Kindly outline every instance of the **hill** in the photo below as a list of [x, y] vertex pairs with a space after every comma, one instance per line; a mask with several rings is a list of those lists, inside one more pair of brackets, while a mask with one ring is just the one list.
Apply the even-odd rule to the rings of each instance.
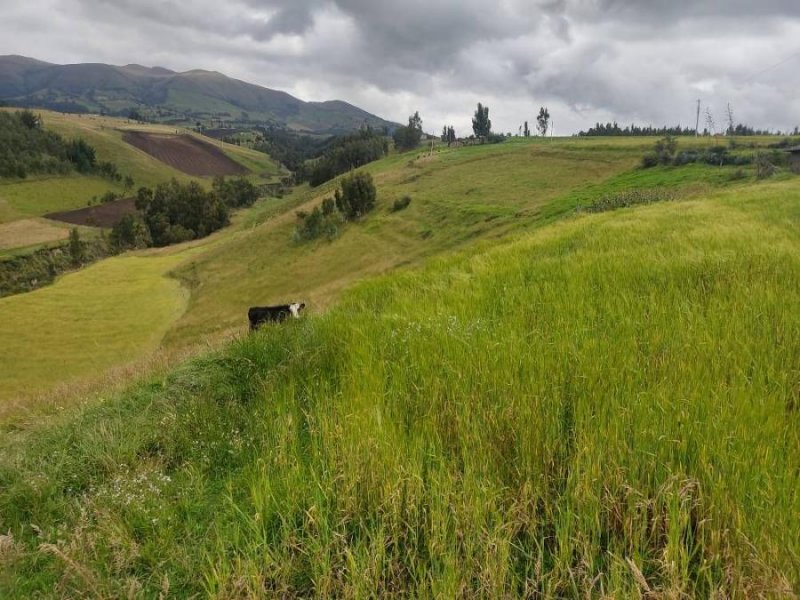
[[[16, 419], [0, 439], [0, 593], [3, 597], [164, 595], [226, 597], [794, 597], [800, 589], [800, 438], [798, 431], [800, 272], [798, 178], [785, 173], [764, 182], [728, 167], [697, 166], [634, 169], [648, 141], [540, 140], [456, 150], [425, 157], [397, 156], [369, 166], [382, 191], [378, 211], [331, 242], [291, 245], [292, 209], [317, 203], [331, 190], [300, 190], [295, 197], [242, 214], [237, 227], [202, 244], [114, 259], [81, 274], [104, 282], [100, 268], [127, 274], [107, 291], [124, 304], [129, 278], [139, 291], [105, 323], [145, 346], [162, 333], [182, 300], [186, 311], [166, 343], [178, 343], [230, 325], [248, 301], [301, 295], [330, 310], [244, 337], [192, 361], [154, 373], [121, 393], [104, 391], [47, 419]], [[70, 290], [84, 285], [71, 277], [35, 297], [30, 309], [59, 302], [66, 322], [72, 322]], [[159, 299], [158, 331], [147, 340], [134, 308], [148, 293]], [[163, 282], [149, 290], [153, 277], [176, 267], [189, 298]], [[628, 203], [632, 189], [644, 205], [596, 213], [585, 208]], [[407, 211], [390, 213], [390, 201], [406, 193], [413, 197]], [[100, 339], [89, 331], [80, 341], [86, 358]], [[14, 305], [0, 302], [5, 323], [15, 323]], [[62, 336], [63, 357], [70, 358], [69, 336]]]
[[14, 105], [40, 107], [69, 112], [93, 112], [127, 117], [132, 110], [136, 110], [154, 120], [193, 125], [198, 121], [222, 121], [265, 125], [274, 124], [296, 130], [323, 133], [349, 132], [367, 124], [379, 129], [396, 125], [344, 102], [304, 102], [288, 94], [233, 79], [216, 72], [197, 70], [180, 73], [157, 67], [149, 68], [138, 65], [116, 66], [101, 64], [56, 65], [17, 56], [0, 56], [0, 99]]

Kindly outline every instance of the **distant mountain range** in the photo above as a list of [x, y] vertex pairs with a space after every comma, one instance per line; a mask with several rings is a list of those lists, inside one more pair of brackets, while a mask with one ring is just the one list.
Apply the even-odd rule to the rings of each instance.
[[25, 57], [0, 55], [0, 101], [13, 105], [46, 108], [66, 112], [88, 112], [127, 117], [133, 109], [151, 120], [185, 124], [200, 122], [207, 126], [218, 126], [220, 122], [235, 125], [247, 124], [274, 125], [298, 131], [329, 134], [351, 131], [367, 124], [375, 128], [394, 128], [398, 126], [343, 101], [305, 102], [288, 94], [230, 78], [218, 72], [196, 70], [180, 73], [158, 67], [151, 68], [134, 64], [123, 66], [100, 64], [57, 65]]

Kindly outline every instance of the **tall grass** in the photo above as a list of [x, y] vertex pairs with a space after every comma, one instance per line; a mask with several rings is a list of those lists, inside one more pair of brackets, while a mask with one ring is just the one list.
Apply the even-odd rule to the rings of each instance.
[[670, 597], [791, 596], [800, 587], [800, 369], [800, 261], [796, 204], [786, 200], [792, 185], [784, 182], [709, 198], [578, 218], [504, 245], [434, 262], [425, 269], [362, 284], [327, 314], [244, 337], [227, 348], [53, 425], [21, 430], [0, 443], [0, 532], [0, 597], [27, 597], [39, 591], [63, 596], [202, 595], [213, 597], [549, 597], [665, 595]]

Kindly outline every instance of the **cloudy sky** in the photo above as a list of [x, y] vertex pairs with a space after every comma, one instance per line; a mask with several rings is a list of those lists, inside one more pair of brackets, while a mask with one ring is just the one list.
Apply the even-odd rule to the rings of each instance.
[[390, 120], [404, 121], [413, 110], [420, 110], [427, 131], [440, 131], [443, 124], [454, 124], [459, 133], [466, 133], [477, 101], [489, 104], [495, 131], [516, 131], [524, 119], [533, 122], [540, 106], [549, 106], [557, 134], [569, 134], [599, 121], [694, 125], [697, 98], [723, 123], [726, 104], [730, 103], [738, 122], [784, 130], [800, 124], [800, 0], [190, 0], [0, 0], [0, 54], [21, 54], [56, 63], [88, 62], [135, 63], [181, 70], [205, 68], [268, 87], [285, 90], [305, 100], [343, 99]]

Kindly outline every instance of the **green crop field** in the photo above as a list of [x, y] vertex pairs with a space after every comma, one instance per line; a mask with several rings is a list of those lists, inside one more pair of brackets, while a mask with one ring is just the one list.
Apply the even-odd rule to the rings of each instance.
[[[635, 168], [653, 140], [540, 140], [395, 156], [369, 166], [379, 188], [379, 206], [365, 221], [344, 226], [334, 241], [292, 242], [296, 208], [310, 209], [334, 188], [300, 189], [282, 201], [262, 201], [226, 231], [187, 246], [107, 260], [34, 293], [0, 300], [2, 385], [13, 394], [140, 358], [157, 347], [180, 348], [241, 331], [249, 304], [298, 299], [310, 302], [308, 317], [235, 340], [190, 362], [133, 381], [126, 391], [83, 396], [55, 416], [7, 414], [0, 444], [0, 597], [167, 597], [794, 597], [800, 590], [800, 304], [800, 179], [785, 172], [763, 182], [728, 167]], [[589, 215], [592, 201], [632, 190], [657, 203]], [[391, 204], [406, 194], [413, 199], [406, 211], [390, 212]]]

